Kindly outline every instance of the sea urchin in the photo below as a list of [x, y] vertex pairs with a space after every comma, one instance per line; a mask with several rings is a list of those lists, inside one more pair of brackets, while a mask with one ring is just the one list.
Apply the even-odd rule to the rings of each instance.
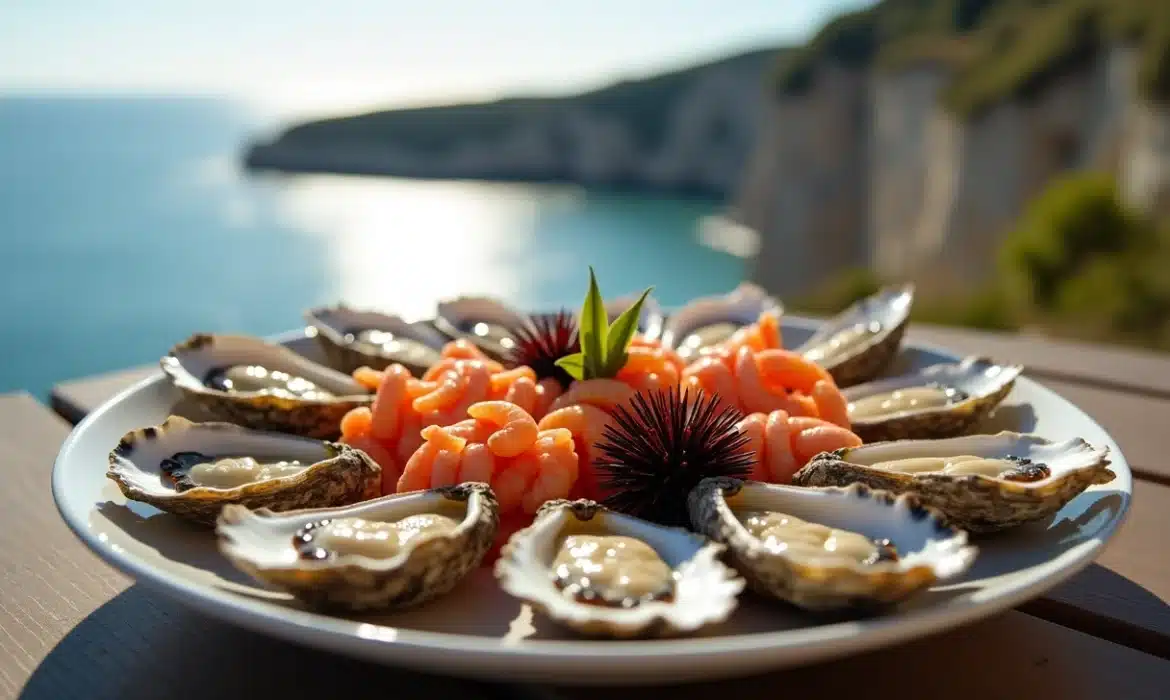
[[581, 351], [576, 320], [572, 313], [563, 310], [554, 314], [538, 314], [530, 316], [527, 323], [520, 327], [510, 329], [515, 343], [508, 358], [514, 366], [526, 365], [533, 369], [538, 379], [555, 378], [565, 388], [574, 380], [566, 371], [555, 364], [558, 359]]
[[634, 395], [628, 405], [617, 407], [598, 447], [600, 455], [595, 464], [601, 486], [612, 493], [604, 500], [607, 507], [667, 526], [688, 527], [687, 498], [690, 491], [705, 477], [723, 476], [746, 479], [752, 469], [754, 457], [745, 447], [750, 439], [736, 426], [743, 416], [739, 410], [720, 401], [717, 395], [705, 396], [702, 391], [689, 391], [680, 396], [678, 390], [670, 389], [650, 393], [640, 392]]

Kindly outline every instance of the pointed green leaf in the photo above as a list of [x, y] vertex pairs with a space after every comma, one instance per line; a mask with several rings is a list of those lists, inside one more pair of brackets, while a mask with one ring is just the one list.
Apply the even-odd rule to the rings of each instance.
[[554, 363], [559, 367], [563, 369], [572, 377], [576, 380], [580, 380], [584, 379], [584, 370], [583, 357], [582, 353], [575, 353], [560, 358]]
[[607, 340], [605, 372], [604, 376], [611, 377], [617, 374], [624, 365], [627, 359], [626, 349], [636, 332], [642, 306], [654, 287], [650, 287], [645, 290], [637, 301], [620, 314], [608, 330]]
[[608, 326], [608, 319], [604, 306], [604, 302], [598, 287], [593, 269], [590, 265], [590, 278], [589, 289], [581, 311], [579, 332], [584, 359], [583, 364], [583, 371], [585, 378], [601, 377], [606, 365], [606, 345]]

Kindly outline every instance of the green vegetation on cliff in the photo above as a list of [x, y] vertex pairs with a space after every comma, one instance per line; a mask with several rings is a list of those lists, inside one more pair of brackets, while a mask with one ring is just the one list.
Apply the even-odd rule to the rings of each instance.
[[942, 63], [954, 72], [942, 101], [958, 115], [969, 116], [1006, 99], [1026, 99], [1055, 77], [1093, 57], [1102, 47], [1116, 43], [1130, 43], [1140, 50], [1139, 90], [1150, 100], [1170, 102], [1170, 3], [1165, 0], [883, 0], [870, 8], [842, 16], [829, 23], [810, 43], [780, 60], [777, 83], [780, 94], [799, 94], [810, 87], [818, 68], [830, 62], [855, 67], [875, 66], [892, 71], [919, 62]]
[[[1170, 350], [1170, 226], [1161, 227], [1124, 207], [1110, 177], [1096, 174], [1075, 174], [1056, 180], [1034, 201], [1002, 243], [999, 262], [1001, 275], [990, 287], [964, 297], [940, 298], [923, 293], [915, 303], [914, 317], [922, 321], [1008, 331], [1025, 326], [1046, 329], [1055, 334], [1092, 340], [1112, 340]], [[875, 291], [882, 283], [866, 270], [853, 270], [841, 274], [817, 293], [794, 304], [794, 308], [823, 313], [832, 312]]]

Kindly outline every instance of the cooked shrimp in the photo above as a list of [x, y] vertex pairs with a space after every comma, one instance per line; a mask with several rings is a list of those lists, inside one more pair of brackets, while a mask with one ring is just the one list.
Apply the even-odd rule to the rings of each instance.
[[442, 424], [452, 423], [462, 419], [471, 405], [488, 399], [492, 375], [485, 363], [477, 361], [463, 361], [458, 370], [464, 378], [462, 385], [462, 394], [457, 401], [445, 410], [447, 414], [443, 418]]
[[413, 410], [421, 415], [449, 408], [457, 402], [463, 393], [467, 380], [457, 370], [451, 369], [444, 377], [435, 391], [413, 400], [412, 405]]
[[778, 316], [772, 312], [763, 312], [760, 316], [757, 322], [758, 327], [764, 349], [778, 349], [783, 347], [781, 330]]
[[400, 433], [400, 406], [405, 396], [407, 383], [411, 376], [409, 371], [401, 364], [392, 364], [383, 374], [383, 380], [379, 386], [371, 409], [372, 419], [370, 431], [372, 436], [381, 440], [395, 440]]
[[819, 425], [804, 428], [792, 437], [792, 451], [801, 467], [818, 454], [843, 448], [860, 446], [862, 442], [858, 436], [843, 427], [821, 420]]
[[348, 441], [349, 439], [368, 435], [372, 421], [372, 414], [370, 408], [365, 406], [361, 406], [352, 409], [345, 414], [342, 419], [340, 425], [343, 441]]
[[766, 384], [770, 387], [780, 387], [810, 395], [817, 381], [826, 380], [832, 383], [832, 379], [828, 372], [815, 363], [794, 352], [781, 349], [769, 349], [754, 353], [757, 367]]
[[505, 401], [487, 401], [472, 405], [467, 411], [470, 416], [492, 423], [500, 428], [487, 441], [488, 448], [496, 455], [502, 457], [513, 457], [523, 452], [535, 442], [539, 431], [533, 417], [521, 408]]
[[774, 483], [785, 484], [790, 483], [793, 475], [804, 462], [798, 463], [793, 453], [792, 433], [788, 415], [782, 409], [770, 413], [766, 421], [765, 438], [768, 447], [767, 452], [762, 461], [766, 461], [768, 480]]
[[851, 426], [848, 411], [848, 402], [832, 381], [820, 380], [813, 386], [812, 398], [815, 402], [819, 413], [819, 417], [844, 428], [848, 430]]
[[636, 391], [629, 385], [615, 379], [591, 379], [573, 383], [567, 392], [560, 396], [552, 405], [551, 410], [556, 410], [565, 406], [582, 403], [593, 405], [608, 411], [628, 401]]
[[536, 397], [533, 408], [531, 412], [534, 418], [539, 419], [548, 413], [553, 403], [563, 392], [562, 386], [556, 379], [550, 378], [541, 379], [537, 384], [536, 391]]
[[521, 506], [526, 513], [534, 513], [545, 501], [563, 498], [568, 495], [577, 479], [578, 465], [578, 458], [575, 452], [571, 433], [563, 428], [542, 433], [537, 442], [531, 449], [537, 453], [538, 472], [536, 477], [522, 497]]
[[755, 360], [756, 356], [749, 347], [741, 347], [737, 355], [735, 369], [735, 378], [741, 408], [748, 412], [760, 412], [767, 413], [780, 408], [786, 404], [788, 397], [786, 392], [774, 393], [766, 387], [758, 371]]
[[766, 457], [765, 446], [765, 428], [767, 417], [764, 413], [753, 413], [743, 419], [737, 424], [737, 428], [748, 436], [748, 442], [742, 449], [756, 457], [748, 478], [757, 481], [769, 481], [765, 461]]
[[382, 381], [383, 376], [383, 372], [379, 371], [367, 366], [363, 366], [356, 369], [352, 374], [353, 379], [364, 387], [372, 391], [376, 391]]
[[739, 398], [735, 378], [729, 366], [717, 358], [708, 356], [702, 358], [684, 370], [683, 375], [684, 379], [695, 380], [688, 383], [703, 389], [709, 394], [717, 394], [724, 402], [738, 406]]
[[496, 458], [484, 444], [476, 443], [468, 443], [463, 452], [459, 475], [459, 482], [474, 482], [491, 483], [496, 465]]
[[491, 393], [494, 398], [502, 398], [513, 384], [518, 380], [522, 378], [527, 378], [535, 384], [536, 380], [535, 372], [529, 367], [525, 366], [521, 366], [513, 369], [491, 374]]
[[521, 376], [515, 380], [507, 390], [504, 400], [514, 404], [520, 407], [530, 414], [534, 413], [534, 409], [537, 401], [537, 385], [533, 379], [527, 376]]
[[539, 454], [527, 451], [511, 460], [496, 473], [491, 484], [492, 488], [495, 493], [501, 511], [506, 511], [521, 507], [524, 495], [536, 478], [540, 470]]

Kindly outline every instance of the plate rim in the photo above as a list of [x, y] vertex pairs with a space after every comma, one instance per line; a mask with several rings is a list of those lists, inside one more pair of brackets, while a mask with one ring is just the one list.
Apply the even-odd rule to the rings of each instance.
[[[770, 668], [811, 663], [921, 638], [986, 618], [1039, 596], [1088, 567], [1129, 518], [1133, 494], [1132, 472], [1111, 434], [1073, 402], [1028, 377], [1019, 377], [1034, 391], [1072, 407], [1108, 437], [1125, 470], [1128, 496], [1117, 515], [1078, 551], [1076, 559], [1043, 576], [1039, 581], [979, 602], [968, 600], [954, 607], [931, 606], [887, 617], [843, 621], [793, 629], [752, 632], [722, 636], [640, 640], [544, 639], [503, 643], [500, 638], [387, 626], [298, 609], [195, 582], [152, 565], [150, 561], [99, 540], [87, 523], [78, 521], [65, 505], [64, 465], [79, 440], [91, 426], [132, 396], [168, 380], [160, 371], [129, 386], [101, 404], [76, 425], [62, 445], [52, 467], [51, 485], [55, 508], [74, 535], [102, 561], [147, 586], [215, 618], [293, 642], [383, 663], [405, 662], [412, 666], [438, 669], [445, 673], [471, 673], [511, 660], [525, 659], [537, 668], [508, 668], [507, 673], [521, 675], [527, 671], [549, 671], [553, 665], [573, 660], [579, 664], [572, 673], [587, 673], [586, 661], [614, 670], [636, 670], [645, 662], [678, 659], [674, 666], [696, 657], [715, 662], [732, 655], [783, 656], [784, 651], [795, 651], [799, 659], [766, 664]], [[931, 343], [906, 340], [904, 346], [959, 359], [954, 351]], [[283, 344], [313, 337], [303, 328], [271, 336], [266, 339]], [[786, 315], [785, 323], [810, 329], [821, 325], [818, 320]], [[619, 675], [594, 682], [629, 683], [632, 678]], [[459, 652], [454, 655], [434, 654], [442, 651]]]

